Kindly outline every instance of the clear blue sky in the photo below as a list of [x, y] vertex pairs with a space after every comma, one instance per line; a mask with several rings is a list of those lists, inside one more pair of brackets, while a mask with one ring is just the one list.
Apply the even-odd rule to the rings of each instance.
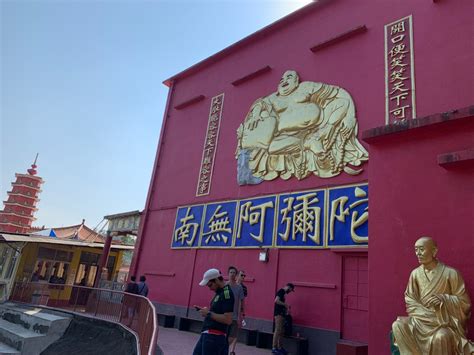
[[3, 201], [16, 172], [25, 173], [39, 151], [38, 173], [45, 181], [35, 225], [58, 226], [77, 224], [84, 218], [89, 226], [94, 227], [104, 215], [144, 208], [168, 90], [161, 82], [166, 79], [310, 2], [306, 0], [283, 1], [257, 0], [174, 1], [104, 0], [0, 0], [1, 26], [0, 118], [1, 148], [0, 164], [1, 178], [0, 192]]

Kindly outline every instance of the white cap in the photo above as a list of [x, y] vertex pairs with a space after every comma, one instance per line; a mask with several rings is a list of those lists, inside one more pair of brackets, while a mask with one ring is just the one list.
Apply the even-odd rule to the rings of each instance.
[[222, 276], [219, 270], [218, 270], [214, 268], [208, 270], [204, 273], [202, 281], [198, 284], [201, 286], [206, 286], [209, 281], [213, 279], [215, 279], [221, 276]]

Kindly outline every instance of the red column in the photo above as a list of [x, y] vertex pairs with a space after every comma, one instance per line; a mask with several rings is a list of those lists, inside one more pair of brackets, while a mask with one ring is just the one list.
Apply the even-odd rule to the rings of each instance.
[[96, 276], [94, 284], [94, 287], [98, 288], [102, 273], [104, 267], [106, 267], [110, 251], [110, 248], [112, 240], [112, 236], [110, 232], [107, 232], [106, 242], [105, 243], [101, 257], [99, 261], [99, 265]]

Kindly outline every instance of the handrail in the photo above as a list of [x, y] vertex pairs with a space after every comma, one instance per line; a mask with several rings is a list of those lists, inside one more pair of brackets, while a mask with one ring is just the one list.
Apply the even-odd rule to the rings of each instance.
[[148, 298], [142, 296], [109, 289], [94, 288], [83, 286], [38, 282], [15, 282], [10, 297], [10, 301], [46, 306], [93, 317], [120, 324], [136, 334], [138, 354], [154, 355], [156, 348], [158, 329], [156, 310]]

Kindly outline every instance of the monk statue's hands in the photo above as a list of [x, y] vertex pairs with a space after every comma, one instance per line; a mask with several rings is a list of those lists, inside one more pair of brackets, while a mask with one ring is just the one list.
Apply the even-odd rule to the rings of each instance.
[[429, 298], [428, 297], [427, 303], [426, 303], [428, 307], [440, 308], [439, 307], [443, 301], [441, 295], [434, 295]]

